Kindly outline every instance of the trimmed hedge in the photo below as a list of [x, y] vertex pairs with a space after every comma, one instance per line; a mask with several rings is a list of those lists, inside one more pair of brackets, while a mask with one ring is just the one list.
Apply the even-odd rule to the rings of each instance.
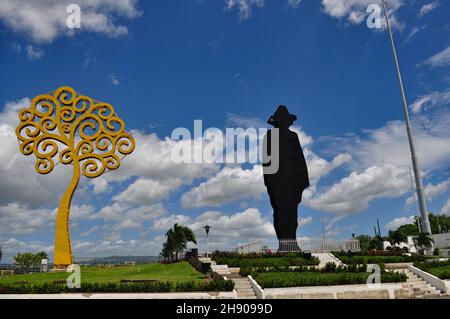
[[231, 267], [278, 267], [301, 266], [314, 266], [319, 264], [320, 260], [316, 257], [305, 257], [305, 254], [301, 253], [283, 254], [276, 253], [272, 254], [267, 253], [261, 254], [248, 254], [222, 253], [219, 255], [213, 255], [213, 260], [215, 260], [217, 264], [225, 264]]
[[311, 254], [302, 252], [292, 252], [288, 253], [282, 252], [270, 252], [256, 253], [256, 252], [241, 254], [243, 253], [231, 252], [226, 252], [216, 251], [212, 253], [211, 259], [217, 261], [217, 258], [226, 258], [230, 259], [233, 258], [242, 259], [265, 258], [289, 257], [298, 257], [307, 259], [311, 258]]
[[391, 251], [392, 252], [387, 251], [371, 250], [373, 251], [354, 252], [348, 251], [350, 252], [333, 252], [333, 255], [340, 259], [343, 263], [348, 264], [372, 264], [393, 263], [412, 262], [416, 262], [425, 260], [425, 257], [420, 255], [414, 254], [411, 256], [403, 255], [399, 252]]
[[420, 262], [414, 263], [414, 266], [435, 276], [443, 280], [447, 280], [450, 279], [450, 261], [434, 261], [432, 262]]
[[154, 293], [177, 292], [190, 292], [213, 291], [232, 291], [234, 288], [234, 282], [230, 280], [211, 280], [213, 281], [199, 283], [191, 281], [172, 283], [174, 282], [154, 282], [132, 283], [119, 283], [115, 282], [105, 283], [82, 283], [80, 289], [70, 289], [65, 285], [55, 283], [33, 284], [5, 285], [0, 285], [0, 294], [48, 294], [71, 293]]
[[[341, 272], [333, 273], [307, 272], [269, 272], [265, 273], [256, 273], [254, 279], [264, 288], [300, 287], [307, 286], [326, 286], [352, 284], [367, 284], [367, 279], [370, 274], [362, 272], [356, 273]], [[404, 282], [408, 279], [405, 274], [393, 273], [382, 273], [381, 278], [381, 282], [385, 283], [388, 282]]]
[[[240, 275], [242, 276], [253, 275], [258, 273], [277, 272], [298, 272], [321, 273], [367, 273], [367, 265], [365, 264], [359, 265], [355, 264], [346, 266], [336, 266], [336, 264], [332, 262], [328, 262], [324, 268], [316, 268], [303, 266], [295, 267], [242, 267], [240, 270]], [[384, 266], [380, 265], [381, 269], [384, 270]]]

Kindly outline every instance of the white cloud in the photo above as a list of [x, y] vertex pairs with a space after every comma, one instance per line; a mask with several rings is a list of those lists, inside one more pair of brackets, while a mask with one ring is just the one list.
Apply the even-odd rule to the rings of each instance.
[[418, 16], [421, 17], [422, 17], [433, 10], [436, 9], [439, 3], [439, 1], [434, 1], [432, 2], [431, 2], [422, 6], [419, 12]]
[[[196, 235], [199, 246], [203, 246], [206, 236], [204, 226], [208, 225], [212, 226], [209, 237], [210, 251], [224, 249], [229, 249], [240, 244], [261, 239], [264, 240], [275, 240], [275, 232], [272, 222], [263, 216], [259, 210], [255, 208], [249, 208], [244, 211], [228, 215], [218, 211], [208, 211], [196, 217], [191, 217], [184, 215], [173, 215], [160, 218], [154, 221], [152, 228], [156, 230], [166, 231], [172, 227], [176, 223], [190, 227]], [[313, 218], [309, 217], [304, 219], [298, 221], [304, 225], [311, 222]], [[201, 247], [203, 251], [205, 247]]]
[[13, 256], [20, 252], [32, 252], [36, 253], [40, 251], [44, 251], [50, 255], [52, 254], [53, 250], [53, 245], [49, 245], [45, 243], [36, 241], [27, 242], [21, 241], [15, 238], [9, 238], [6, 240], [0, 241], [0, 245], [3, 251], [3, 257], [2, 262], [12, 262]]
[[80, 233], [80, 237], [86, 237], [96, 233], [100, 230], [100, 227], [98, 226], [93, 226], [91, 227], [87, 230], [84, 232]]
[[311, 224], [313, 222], [313, 218], [310, 216], [311, 217], [300, 218], [298, 221], [298, 226], [299, 228], [303, 226]]
[[411, 217], [404, 217], [396, 218], [392, 220], [388, 223], [385, 226], [386, 229], [395, 231], [396, 230], [401, 226], [407, 224], [412, 224], [416, 221], [414, 221], [414, 216], [409, 216]]
[[155, 134], [147, 134], [137, 131], [132, 131], [134, 137], [136, 141], [136, 147], [132, 154], [126, 157], [122, 162], [120, 169], [114, 172], [114, 174], [110, 174], [103, 176], [109, 181], [120, 181], [125, 180], [133, 176], [138, 176], [144, 179], [163, 180], [178, 179], [183, 180], [183, 183], [190, 184], [194, 179], [208, 176], [218, 170], [218, 164], [208, 164], [204, 163], [195, 165], [187, 163], [177, 164], [173, 161], [171, 156], [172, 148], [182, 142], [173, 141], [169, 138], [161, 139]]
[[[364, 134], [360, 136], [353, 134], [340, 138], [330, 138], [336, 143], [330, 143], [333, 147], [351, 154], [355, 161], [352, 163], [355, 169], [360, 169], [373, 166], [381, 166], [387, 164], [393, 164], [399, 167], [411, 167], [411, 158], [406, 131], [405, 125], [403, 121], [390, 121], [380, 128], [367, 130], [362, 131]], [[422, 170], [433, 170], [441, 168], [447, 161], [450, 156], [450, 148], [447, 147], [450, 143], [450, 131], [447, 129], [450, 121], [450, 112], [443, 109], [435, 115], [421, 115], [413, 118], [413, 122], [416, 144], [416, 149]]]
[[158, 219], [153, 222], [152, 228], [156, 230], [166, 231], [173, 227], [174, 224], [184, 225], [189, 222], [191, 221], [190, 217], [183, 215], [170, 215], [172, 216], [163, 217]]
[[109, 185], [107, 180], [106, 179], [102, 177], [99, 177], [92, 180], [91, 183], [93, 186], [93, 192], [96, 194], [100, 194], [108, 192], [110, 192], [112, 189], [111, 185]]
[[413, 102], [410, 106], [413, 113], [419, 113], [423, 111], [426, 111], [433, 108], [437, 106], [446, 105], [450, 104], [450, 89], [445, 91], [434, 91], [420, 97]]
[[417, 34], [422, 30], [426, 28], [426, 25], [423, 26], [419, 27], [416, 27], [418, 26], [413, 27], [408, 35], [404, 41], [403, 41], [402, 45], [412, 42]]
[[152, 221], [152, 220], [165, 214], [166, 214], [166, 210], [162, 204], [158, 203], [150, 205], [145, 205], [134, 207], [127, 204], [121, 203], [114, 203], [112, 204], [101, 208], [99, 212], [90, 216], [89, 219], [94, 220], [112, 221], [119, 222], [129, 220], [129, 221], [140, 222]]
[[[375, 2], [372, 0], [322, 0], [323, 11], [332, 17], [336, 18], [340, 20], [346, 20], [352, 24], [358, 24], [365, 23], [365, 19], [368, 15], [366, 11], [369, 5]], [[394, 14], [399, 8], [402, 4], [402, 0], [393, 0], [389, 1], [388, 8], [388, 13], [392, 27], [401, 29], [404, 25], [400, 22], [399, 22]], [[385, 26], [385, 22], [383, 18], [381, 22], [383, 29]]]
[[[57, 208], [52, 209], [44, 208], [32, 208], [26, 205], [15, 203], [10, 203], [0, 207], [0, 233], [25, 234], [29, 234], [39, 232], [53, 232], [56, 218]], [[71, 221], [75, 221], [79, 220], [88, 219], [92, 216], [95, 209], [90, 205], [72, 205], [70, 215]]]
[[39, 209], [31, 209], [24, 205], [20, 205], [16, 203], [11, 203], [6, 205], [0, 206], [0, 233], [24, 234], [28, 234], [48, 229], [49, 225], [55, 224], [52, 215], [52, 210], [43, 208]]
[[394, 198], [402, 195], [408, 190], [410, 183], [409, 172], [405, 169], [399, 168], [392, 164], [387, 164], [380, 167], [376, 166], [370, 167], [360, 173], [354, 172], [335, 184], [324, 192], [317, 195], [311, 198], [306, 198], [305, 203], [309, 206], [315, 209], [340, 214], [345, 214], [361, 212], [366, 210], [371, 202], [377, 199], [384, 198]]
[[[33, 41], [40, 42], [50, 42], [63, 35], [69, 35], [73, 34], [73, 29], [67, 28], [66, 22], [69, 15], [66, 11], [68, 5], [74, 2], [71, 0], [35, 0], [31, 1], [23, 0], [2, 0], [0, 3], [0, 21], [6, 26], [15, 32], [21, 33], [30, 37]], [[105, 1], [79, 0], [75, 2], [81, 7], [81, 31], [97, 33], [105, 35], [109, 37], [119, 37], [128, 34], [128, 30], [126, 26], [117, 23], [117, 17], [123, 17], [129, 19], [133, 19], [141, 16], [142, 12], [138, 9], [136, 0], [111, 0]]]
[[[446, 192], [450, 185], [450, 180], [436, 184], [436, 185], [431, 183], [427, 184], [424, 189], [425, 195], [428, 200], [430, 200], [443, 194]], [[406, 204], [410, 205], [414, 204], [414, 195], [411, 196], [406, 199]]]
[[207, 224], [212, 226], [210, 233], [210, 241], [212, 249], [229, 248], [240, 243], [246, 243], [253, 240], [275, 238], [275, 232], [272, 222], [262, 216], [261, 212], [255, 208], [249, 208], [244, 211], [230, 215], [226, 215], [219, 212], [207, 212], [197, 217], [188, 224], [193, 230], [198, 238], [205, 238], [205, 231], [203, 227]]
[[240, 20], [244, 20], [249, 18], [250, 17], [252, 13], [253, 7], [259, 7], [259, 8], [264, 6], [264, 0], [227, 0], [226, 5], [226, 10], [231, 10], [235, 8], [237, 8], [239, 12], [239, 16]]
[[300, 6], [301, 0], [288, 0], [288, 5], [293, 8], [296, 9]]
[[450, 64], [450, 46], [432, 56], [423, 62], [423, 64], [430, 66], [432, 68], [438, 67], [449, 66]]
[[110, 74], [109, 77], [110, 80], [112, 85], [114, 86], [118, 86], [120, 85], [120, 81], [115, 74]]
[[260, 165], [254, 165], [252, 169], [244, 169], [240, 167], [226, 167], [215, 176], [198, 186], [183, 194], [181, 198], [182, 207], [204, 207], [208, 206], [217, 207], [233, 201], [251, 198], [259, 198], [265, 190], [263, 179], [262, 168]]
[[130, 185], [129, 185], [127, 189], [113, 198], [115, 202], [120, 202], [138, 204], [153, 204], [167, 198], [171, 192], [177, 189], [183, 182], [179, 179], [172, 179], [163, 181], [150, 179], [139, 178]]
[[31, 45], [27, 45], [25, 48], [27, 56], [30, 60], [37, 60], [41, 59], [44, 55], [44, 51], [38, 48]]

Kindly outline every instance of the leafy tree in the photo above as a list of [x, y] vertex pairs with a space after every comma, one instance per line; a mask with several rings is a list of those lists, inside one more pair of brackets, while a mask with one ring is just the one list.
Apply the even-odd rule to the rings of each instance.
[[374, 236], [369, 243], [369, 249], [383, 250], [383, 242], [384, 241], [382, 237], [380, 236]]
[[46, 252], [42, 251], [41, 251], [37, 253], [36, 252], [36, 257], [41, 259], [39, 260], [41, 261], [43, 259], [48, 259], [48, 254]]
[[398, 229], [399, 230], [393, 231], [389, 231], [388, 241], [390, 242], [392, 246], [394, 246], [403, 242], [406, 242], [407, 240], [407, 236], [403, 231]]
[[415, 244], [421, 248], [423, 252], [426, 249], [431, 249], [432, 246], [434, 241], [430, 234], [422, 232], [416, 237], [414, 239]]
[[372, 237], [368, 235], [359, 235], [354, 238], [360, 241], [360, 247], [362, 251], [365, 251], [369, 249], [370, 243], [372, 239]]
[[435, 234], [446, 232], [450, 229], [450, 217], [443, 215], [435, 215], [431, 213], [430, 212], [429, 217], [432, 233]]
[[19, 253], [14, 256], [13, 259], [15, 265], [25, 268], [30, 268], [30, 267], [39, 265], [41, 261], [40, 255], [35, 254], [28, 252], [24, 252], [26, 253]]
[[398, 232], [402, 232], [405, 236], [415, 236], [419, 235], [419, 229], [417, 225], [418, 224], [407, 224], [400, 226], [397, 230]]

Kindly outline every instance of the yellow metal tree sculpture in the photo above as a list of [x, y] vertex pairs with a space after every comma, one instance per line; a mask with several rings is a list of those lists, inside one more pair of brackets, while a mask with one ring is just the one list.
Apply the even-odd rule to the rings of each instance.
[[54, 254], [54, 262], [55, 268], [64, 268], [73, 263], [69, 230], [69, 218], [71, 201], [78, 184], [81, 174], [89, 178], [95, 178], [110, 170], [116, 170], [120, 165], [123, 156], [130, 154], [135, 148], [135, 141], [132, 135], [125, 131], [124, 121], [118, 117], [110, 104], [97, 101], [89, 97], [79, 94], [69, 87], [61, 87], [55, 91], [37, 96], [32, 101], [30, 107], [24, 109], [19, 112], [20, 123], [16, 129], [16, 134], [19, 140], [21, 152], [25, 155], [34, 154], [37, 159], [35, 167], [39, 174], [49, 174], [57, 164], [71, 165], [73, 169], [73, 176], [69, 185], [60, 202], [57, 214]]

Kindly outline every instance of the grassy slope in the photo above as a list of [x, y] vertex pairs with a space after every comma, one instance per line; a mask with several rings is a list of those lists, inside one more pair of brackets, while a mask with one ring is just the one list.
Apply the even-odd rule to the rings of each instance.
[[[198, 272], [187, 262], [182, 262], [167, 265], [159, 264], [148, 264], [132, 266], [120, 266], [111, 268], [81, 267], [81, 282], [118, 282], [123, 279], [128, 280], [144, 279], [149, 280], [154, 280], [178, 282], [183, 281], [203, 281], [204, 275]], [[0, 279], [0, 284], [13, 284], [18, 281], [27, 281], [31, 283], [50, 283], [54, 281], [66, 280], [70, 273], [59, 272], [57, 273], [41, 273], [21, 275], [6, 276]]]

